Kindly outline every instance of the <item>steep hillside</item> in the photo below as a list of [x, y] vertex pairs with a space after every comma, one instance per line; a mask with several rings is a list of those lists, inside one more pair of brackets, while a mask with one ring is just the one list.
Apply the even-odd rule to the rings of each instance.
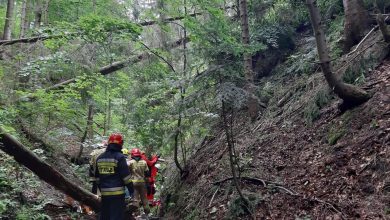
[[[387, 174], [390, 170], [389, 150], [390, 140], [390, 59], [386, 59], [377, 66], [377, 61], [383, 59], [383, 52], [374, 48], [372, 41], [381, 36], [377, 32], [357, 50], [362, 57], [376, 57], [369, 61], [364, 58], [352, 61], [353, 67], [364, 66], [363, 73], [354, 78], [354, 82], [359, 84], [373, 95], [368, 102], [349, 110], [344, 109], [340, 100], [330, 92], [320, 72], [309, 75], [290, 74], [285, 70], [297, 63], [287, 62], [281, 65], [280, 71], [262, 80], [264, 87], [269, 87], [272, 95], [267, 108], [258, 121], [250, 124], [244, 116], [236, 115], [234, 129], [237, 156], [239, 156], [243, 191], [256, 206], [253, 212], [257, 219], [390, 219], [390, 180]], [[166, 198], [168, 212], [165, 216], [169, 219], [195, 219], [250, 218], [239, 214], [245, 211], [238, 201], [238, 196], [232, 183], [225, 137], [222, 126], [216, 126], [213, 134], [205, 138], [204, 142], [196, 149], [188, 164], [189, 176], [181, 183], [175, 179], [167, 183]], [[336, 66], [336, 70], [341, 68], [351, 57], [343, 57]], [[304, 43], [298, 50], [305, 48], [314, 49], [310, 45], [310, 39], [306, 38]], [[372, 65], [376, 70], [370, 70]]]

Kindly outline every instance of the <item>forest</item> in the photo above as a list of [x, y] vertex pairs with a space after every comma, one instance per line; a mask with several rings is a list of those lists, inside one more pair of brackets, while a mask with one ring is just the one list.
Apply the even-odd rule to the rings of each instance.
[[[390, 219], [390, 52], [390, 0], [0, 0], [0, 219], [34, 220], [59, 219], [131, 219], [291, 219], [295, 220]], [[150, 211], [135, 198], [126, 199], [125, 218], [102, 218], [107, 202], [102, 185], [104, 173], [99, 164], [113, 142], [113, 134], [122, 136], [119, 156], [133, 161], [139, 152], [152, 174], [143, 173]], [[128, 162], [126, 167], [134, 178], [135, 174]], [[97, 182], [100, 194], [91, 191]], [[136, 188], [137, 180], [131, 183]]]

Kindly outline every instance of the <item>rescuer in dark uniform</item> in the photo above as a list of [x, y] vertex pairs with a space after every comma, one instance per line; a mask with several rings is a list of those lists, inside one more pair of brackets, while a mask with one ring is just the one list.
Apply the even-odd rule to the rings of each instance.
[[125, 156], [121, 153], [123, 142], [123, 138], [121, 134], [115, 133], [110, 135], [108, 142], [108, 145], [105, 152], [98, 157], [96, 161], [96, 168], [95, 177], [97, 180], [98, 186], [101, 193], [101, 204], [102, 204], [100, 216], [99, 220], [123, 220], [125, 212], [125, 186], [132, 195], [133, 189], [130, 172], [127, 165]]

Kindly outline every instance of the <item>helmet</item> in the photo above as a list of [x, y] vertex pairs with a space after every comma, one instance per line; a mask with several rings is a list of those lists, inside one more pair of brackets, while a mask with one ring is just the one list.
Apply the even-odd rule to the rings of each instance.
[[117, 133], [112, 133], [114, 134], [111, 134], [109, 138], [108, 143], [109, 144], [113, 143], [118, 144], [121, 146], [123, 145], [123, 138], [121, 134]]
[[132, 157], [136, 157], [139, 156], [137, 157], [141, 156], [141, 153], [139, 149], [137, 148], [135, 148], [131, 150], [131, 155]]
[[129, 151], [128, 153], [128, 149], [124, 148], [121, 150], [124, 155], [128, 155]]

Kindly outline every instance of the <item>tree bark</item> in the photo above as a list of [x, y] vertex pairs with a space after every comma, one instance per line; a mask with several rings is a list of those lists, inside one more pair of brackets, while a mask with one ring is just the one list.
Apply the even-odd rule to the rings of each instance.
[[111, 114], [112, 101], [110, 97], [108, 99], [107, 114], [107, 119], [106, 132], [108, 132], [109, 131], [111, 127], [111, 123], [112, 119]]
[[[249, 95], [248, 102], [248, 113], [252, 120], [256, 119], [258, 115], [259, 107], [257, 102], [255, 98], [253, 97], [255, 92], [254, 81], [252, 66], [252, 57], [250, 53], [246, 52], [244, 52], [243, 56], [244, 70], [244, 74], [247, 82], [246, 89]], [[248, 19], [247, 8], [247, 1], [245, 0], [240, 0], [240, 14], [241, 26], [242, 38], [242, 42], [244, 46], [249, 46], [250, 44], [249, 31]]]
[[49, 8], [50, 0], [46, 0], [43, 8], [42, 15], [43, 19], [43, 23], [45, 26], [48, 25], [49, 21], [48, 18], [49, 12]]
[[87, 123], [87, 129], [86, 127], [87, 135], [88, 139], [93, 139], [94, 133], [93, 124], [94, 120], [93, 122], [94, 112], [94, 106], [93, 104], [89, 104], [88, 110]]
[[19, 38], [23, 38], [25, 35], [27, 31], [28, 27], [28, 21], [27, 17], [28, 9], [28, 5], [27, 1], [29, 0], [23, 0], [22, 4], [21, 13], [21, 18], [20, 29], [20, 33]]
[[40, 27], [42, 20], [42, 3], [41, 1], [43, 0], [37, 0], [36, 3], [34, 13], [34, 18], [35, 16], [34, 23], [34, 28], [37, 29]]
[[96, 13], [97, 0], [92, 0], [92, 3], [93, 13]]
[[[103, 67], [97, 71], [103, 75], [107, 75], [116, 71], [122, 69], [131, 64], [135, 64], [143, 60], [144, 60], [150, 56], [149, 52], [145, 52], [139, 55], [123, 61], [118, 61], [111, 64]], [[77, 80], [74, 78], [75, 79], [70, 79], [52, 86], [46, 89], [47, 91], [61, 88], [66, 85], [73, 83]], [[187, 37], [176, 41], [168, 45], [168, 49], [173, 49], [180, 46], [181, 45], [190, 41], [191, 40]]]
[[25, 166], [38, 176], [39, 178], [48, 183], [60, 191], [70, 196], [80, 202], [91, 207], [93, 209], [97, 211], [100, 209], [100, 201], [91, 193], [77, 185], [73, 183], [64, 176], [58, 171], [47, 163], [39, 158], [32, 152], [24, 146], [12, 136], [8, 134], [0, 127], [0, 149], [9, 155], [14, 157], [17, 162]]
[[227, 113], [225, 101], [222, 101], [222, 110], [223, 128], [224, 130], [229, 151], [229, 158], [230, 166], [233, 178], [233, 181], [237, 191], [247, 210], [251, 215], [253, 219], [257, 219], [255, 217], [249, 208], [249, 200], [243, 195], [239, 182], [239, 174], [238, 176], [236, 172], [236, 168], [237, 162], [236, 164], [237, 159], [236, 157], [234, 147], [235, 149], [234, 142], [234, 136], [232, 132], [234, 130], [232, 129], [233, 123], [229, 124], [227, 117]]
[[181, 175], [182, 176], [184, 172], [184, 171], [180, 164], [178, 157], [179, 138], [179, 137], [181, 133], [181, 126], [182, 116], [180, 111], [179, 113], [179, 118], [178, 118], [176, 131], [174, 139], [174, 161], [177, 168], [178, 168]]
[[348, 84], [344, 83], [341, 79], [332, 72], [331, 63], [326, 42], [326, 40], [322, 25], [320, 13], [315, 0], [306, 0], [307, 5], [309, 9], [311, 21], [316, 41], [319, 58], [324, 75], [327, 82], [331, 88], [346, 104], [354, 106], [362, 103], [368, 100], [370, 97], [365, 91], [355, 86]]
[[[0, 46], [3, 45], [12, 45], [18, 43], [34, 43], [39, 41], [43, 41], [48, 39], [52, 39], [65, 37], [65, 35], [52, 35], [48, 36], [39, 36], [35, 37], [23, 38], [11, 40], [1, 40], [0, 42]], [[78, 33], [71, 33], [66, 36], [78, 35], [76, 34]], [[28, 21], [25, 22], [27, 22], [26, 31], [28, 28]]]
[[11, 39], [11, 35], [13, 23], [13, 19], [14, 7], [15, 1], [13, 0], [8, 0], [7, 4], [7, 8], [5, 20], [4, 29], [3, 39], [5, 40], [9, 40]]
[[390, 31], [388, 27], [387, 28], [386, 20], [382, 14], [379, 8], [376, 0], [374, 2], [374, 12], [377, 14], [376, 19], [377, 22], [383, 36], [384, 40], [386, 43], [390, 43]]
[[367, 11], [365, 10], [364, 5], [362, 0], [343, 0], [344, 10], [345, 15], [344, 30], [344, 52], [346, 53], [365, 36], [365, 32], [369, 25], [369, 16]]

